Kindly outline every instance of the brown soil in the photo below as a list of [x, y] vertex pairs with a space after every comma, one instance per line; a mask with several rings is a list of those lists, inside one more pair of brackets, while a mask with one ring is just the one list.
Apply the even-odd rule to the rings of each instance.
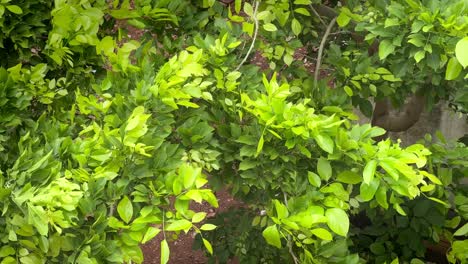
[[[189, 234], [181, 233], [177, 239], [169, 242], [170, 254], [170, 259], [168, 263], [173, 264], [201, 264], [206, 263], [207, 259], [204, 252], [200, 250], [195, 250], [191, 248], [195, 237], [195, 232], [189, 230]], [[197, 212], [203, 211], [207, 213], [207, 218], [213, 217], [218, 213], [227, 211], [229, 208], [242, 206], [242, 203], [233, 199], [226, 190], [221, 190], [215, 193], [218, 200], [219, 206], [218, 208], [212, 208], [209, 204], [205, 203], [201, 204], [195, 203], [191, 204], [191, 209]], [[163, 238], [163, 234], [161, 233], [151, 241], [141, 246], [144, 256], [144, 264], [160, 264], [160, 244]]]

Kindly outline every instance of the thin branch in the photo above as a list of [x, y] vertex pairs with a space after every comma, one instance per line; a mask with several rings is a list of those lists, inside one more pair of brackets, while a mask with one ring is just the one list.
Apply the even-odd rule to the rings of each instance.
[[318, 79], [319, 74], [321, 65], [323, 50], [326, 42], [331, 30], [334, 25], [336, 21], [336, 17], [332, 19], [330, 23], [327, 27], [324, 35], [321, 41], [321, 42], [318, 53], [316, 67], [315, 66], [314, 79], [314, 89], [317, 89]]
[[[292, 246], [293, 244], [291, 240], [291, 236], [292, 235], [288, 234], [287, 242], [290, 255], [291, 255], [295, 264], [299, 264], [299, 261], [293, 250]], [[283, 193], [284, 202], [287, 208], [288, 205], [288, 202], [287, 195], [284, 191]]]
[[256, 41], [257, 36], [258, 32], [259, 24], [257, 17], [257, 11], [259, 6], [259, 2], [257, 1], [256, 0], [253, 15], [253, 17], [255, 25], [255, 29], [253, 37], [252, 42], [244, 58], [240, 63], [235, 69], [234, 71], [238, 71], [243, 64], [245, 63], [249, 56], [253, 48]]
[[323, 25], [326, 26], [326, 24], [323, 19], [322, 19], [320, 15], [317, 11], [313, 6], [312, 4], [309, 4], [309, 6], [314, 14], [315, 14]]
[[113, 202], [110, 206], [108, 214], [108, 217], [112, 217], [114, 213], [115, 208], [115, 204]]

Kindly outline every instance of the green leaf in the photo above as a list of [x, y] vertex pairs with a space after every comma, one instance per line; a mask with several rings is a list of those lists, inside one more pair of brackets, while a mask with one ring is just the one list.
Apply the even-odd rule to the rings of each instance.
[[463, 236], [467, 234], [468, 234], [468, 223], [467, 223], [460, 228], [454, 233], [454, 236]]
[[210, 224], [205, 224], [201, 226], [200, 229], [206, 231], [210, 231], [216, 229], [216, 225]]
[[167, 231], [177, 231], [184, 230], [188, 229], [192, 227], [192, 223], [189, 221], [185, 219], [180, 219], [182, 220], [177, 220], [168, 225], [166, 228]]
[[288, 217], [289, 213], [287, 207], [277, 200], [274, 200], [275, 207], [278, 217], [278, 219], [283, 219]]
[[253, 9], [252, 5], [248, 2], [245, 2], [244, 5], [244, 11], [248, 16], [253, 17]]
[[351, 184], [356, 184], [361, 182], [362, 181], [362, 177], [359, 174], [352, 171], [347, 170], [340, 173], [337, 177], [337, 181], [344, 183]]
[[465, 68], [468, 66], [468, 37], [465, 37], [459, 41], [458, 42], [455, 49], [456, 58], [457, 58], [459, 63]]
[[339, 17], [338, 15], [336, 22], [337, 20], [337, 22], [340, 27], [345, 27], [348, 23], [349, 25], [349, 23], [351, 19], [348, 15], [343, 12], [340, 12]]
[[328, 241], [332, 240], [332, 234], [327, 230], [323, 228], [315, 228], [316, 229], [312, 229], [310, 232], [319, 238], [323, 240], [327, 240]]
[[320, 178], [316, 173], [308, 171], [308, 180], [310, 184], [316, 187], [320, 187], [321, 185], [321, 180]]
[[374, 179], [374, 175], [376, 170], [377, 162], [376, 160], [370, 160], [366, 165], [363, 171], [363, 182], [367, 184], [368, 184]]
[[387, 188], [383, 185], [381, 185], [378, 189], [375, 195], [377, 202], [382, 208], [388, 209], [387, 194]]
[[352, 95], [353, 97], [353, 92], [351, 88], [350, 87], [346, 85], [345, 87], [344, 85], [344, 90], [347, 95], [351, 97]]
[[202, 241], [203, 239], [203, 243], [208, 252], [212, 255], [213, 255], [213, 249], [211, 243], [207, 240], [203, 238]]
[[131, 202], [127, 196], [124, 196], [124, 197], [119, 203], [117, 207], [117, 210], [121, 219], [126, 223], [129, 223], [133, 215], [133, 206]]
[[447, 67], [445, 77], [446, 80], [453, 80], [457, 78], [462, 70], [462, 67], [458, 61], [457, 58], [454, 57], [450, 59], [447, 65]]
[[280, 235], [277, 229], [276, 225], [271, 225], [273, 226], [268, 226], [262, 233], [263, 237], [264, 237], [268, 244], [275, 246], [275, 247], [280, 248], [282, 247], [280, 237]]
[[344, 210], [339, 208], [331, 208], [326, 211], [325, 215], [327, 218], [327, 224], [330, 229], [337, 234], [346, 237], [349, 229], [349, 220], [348, 216]]
[[399, 178], [399, 172], [395, 169], [394, 164], [395, 163], [391, 160], [381, 160], [379, 163], [379, 164], [393, 179], [398, 180]]
[[150, 226], [145, 233], [141, 242], [143, 244], [144, 244], [154, 238], [161, 230], [158, 228]]
[[375, 178], [368, 184], [367, 184], [363, 182], [360, 186], [360, 197], [361, 197], [363, 201], [370, 201], [374, 196], [380, 184], [380, 180], [376, 178]]
[[395, 48], [395, 46], [393, 45], [391, 40], [386, 39], [382, 41], [381, 41], [379, 45], [379, 57], [382, 61], [384, 59], [393, 52], [394, 52]]
[[180, 166], [178, 171], [180, 176], [183, 180], [183, 183], [184, 187], [188, 189], [188, 188], [192, 187], [195, 182], [197, 178], [201, 176], [201, 168], [193, 168], [190, 164], [186, 163], [185, 163]]
[[262, 133], [262, 136], [261, 136], [257, 145], [256, 154], [257, 157], [258, 155], [261, 151], [262, 151], [264, 143], [264, 138]]
[[21, 8], [19, 6], [15, 5], [7, 5], [6, 8], [11, 12], [17, 14], [22, 14], [23, 12]]
[[303, 8], [297, 8], [293, 11], [299, 14], [305, 15], [306, 16], [310, 16], [310, 13], [307, 9]]
[[421, 50], [417, 52], [416, 53], [414, 56], [415, 61], [418, 63], [423, 59], [424, 59], [425, 55], [425, 51], [423, 50]]
[[317, 142], [320, 147], [321, 148], [328, 153], [333, 154], [334, 147], [334, 143], [330, 136], [323, 134], [317, 134], [314, 138]]
[[192, 223], [198, 223], [202, 221], [206, 217], [207, 213], [203, 212], [199, 212], [195, 213], [192, 217]]
[[393, 207], [400, 215], [404, 216], [408, 215], [406, 213], [401, 207], [398, 203], [394, 203], [393, 206]]
[[235, 0], [235, 11], [238, 15], [240, 12], [242, 4], [242, 0]]
[[277, 27], [273, 24], [271, 23], [267, 23], [263, 25], [263, 28], [267, 31], [268, 31], [272, 32], [277, 31]]
[[419, 259], [415, 258], [413, 258], [410, 262], [410, 264], [425, 264], [427, 263]]
[[327, 181], [331, 178], [332, 174], [332, 168], [329, 161], [326, 159], [322, 157], [321, 157], [318, 159], [317, 168], [318, 173], [323, 180]]
[[293, 32], [296, 36], [299, 36], [300, 32], [301, 34], [302, 28], [302, 27], [300, 23], [297, 19], [293, 18], [291, 24], [291, 28]]
[[442, 183], [439, 178], [438, 178], [434, 175], [429, 173], [423, 172], [421, 173], [434, 183], [438, 185], [442, 185]]
[[161, 241], [161, 247], [160, 245], [161, 250], [161, 254], [160, 261], [161, 264], [165, 264], [169, 261], [170, 251], [168, 244], [166, 240], [167, 239], [165, 239]]
[[450, 207], [448, 203], [437, 198], [432, 197], [428, 197], [428, 199], [429, 199], [443, 205], [448, 208], [449, 207]]
[[283, 56], [283, 60], [288, 66], [292, 64], [290, 63], [292, 63], [294, 58], [288, 53], [287, 53]]
[[308, 5], [312, 3], [311, 0], [295, 0], [294, 3], [296, 5]]

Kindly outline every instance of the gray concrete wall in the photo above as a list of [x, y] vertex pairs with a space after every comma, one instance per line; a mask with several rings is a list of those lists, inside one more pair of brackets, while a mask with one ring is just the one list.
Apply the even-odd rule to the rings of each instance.
[[[417, 123], [405, 132], [393, 132], [389, 133], [391, 138], [395, 140], [399, 138], [404, 146], [410, 145], [415, 143], [420, 139], [424, 137], [424, 135], [428, 133], [434, 136], [437, 131], [441, 132], [447, 140], [453, 139], [456, 140], [468, 133], [468, 126], [467, 115], [463, 115], [459, 113], [456, 113], [449, 109], [446, 103], [440, 103], [434, 107], [431, 112], [425, 111], [422, 113]], [[361, 114], [358, 109], [354, 111], [360, 118], [359, 123], [366, 123], [370, 122], [370, 119]]]

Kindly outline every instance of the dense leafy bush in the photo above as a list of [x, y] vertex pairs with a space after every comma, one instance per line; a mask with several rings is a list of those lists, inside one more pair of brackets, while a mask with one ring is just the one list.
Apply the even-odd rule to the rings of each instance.
[[[402, 106], [413, 93], [424, 95], [429, 106], [442, 99], [448, 100], [456, 111], [466, 112], [468, 94], [466, 80], [467, 54], [468, 4], [462, 0], [444, 4], [438, 0], [374, 1], [349, 1], [340, 7], [309, 0], [223, 1], [150, 1], [59, 0], [53, 1], [26, 0], [0, 2], [1, 53], [6, 59], [1, 63], [0, 171], [0, 263], [140, 263], [144, 260], [139, 245], [162, 233], [161, 262], [166, 263], [170, 255], [167, 235], [192, 230], [199, 234], [199, 241], [214, 258], [223, 261], [237, 254], [246, 263], [272, 262], [272, 256], [285, 262], [303, 263], [420, 262], [426, 250], [425, 243], [447, 240], [452, 246], [447, 256], [449, 261], [466, 263], [468, 195], [462, 179], [467, 176], [466, 145], [431, 140], [405, 147], [389, 139], [379, 140], [386, 130], [369, 124], [357, 125], [353, 104], [371, 116], [374, 111], [370, 99], [390, 98]], [[212, 223], [205, 220], [206, 213], [189, 210], [190, 203], [205, 201], [215, 207], [219, 205], [213, 191], [220, 187], [228, 188], [248, 206], [240, 217], [238, 229], [218, 219]], [[312, 74], [298, 51], [318, 47], [317, 54], [309, 53], [304, 57], [318, 56]], [[269, 67], [261, 69], [247, 62], [256, 51], [266, 59]], [[355, 215], [364, 215], [369, 225], [351, 221]], [[330, 33], [336, 21], [341, 28], [338, 33]]]

